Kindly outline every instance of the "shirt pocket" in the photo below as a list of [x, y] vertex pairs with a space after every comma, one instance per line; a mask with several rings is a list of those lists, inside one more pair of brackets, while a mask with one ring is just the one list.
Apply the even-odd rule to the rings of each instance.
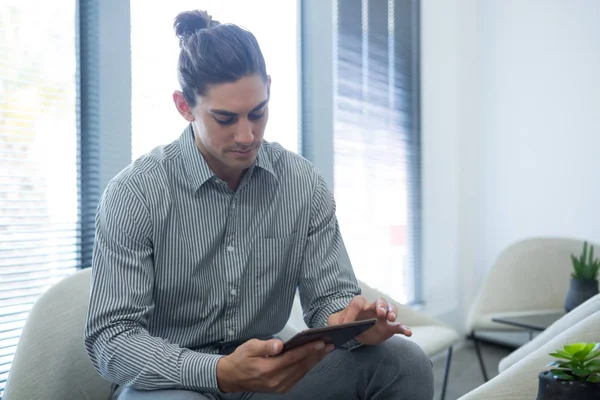
[[252, 277], [255, 281], [255, 295], [259, 297], [269, 297], [295, 289], [301, 263], [301, 246], [298, 240], [298, 234], [295, 232], [286, 237], [280, 238], [261, 238], [255, 239], [252, 250], [251, 257], [251, 265]]

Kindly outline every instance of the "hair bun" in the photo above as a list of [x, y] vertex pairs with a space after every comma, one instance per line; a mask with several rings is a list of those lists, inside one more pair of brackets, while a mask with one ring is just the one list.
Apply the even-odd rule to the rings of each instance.
[[213, 20], [211, 16], [205, 11], [197, 10], [192, 11], [188, 11], [178, 14], [174, 22], [174, 27], [176, 35], [181, 40], [191, 36], [202, 29], [207, 29], [219, 25], [218, 21]]

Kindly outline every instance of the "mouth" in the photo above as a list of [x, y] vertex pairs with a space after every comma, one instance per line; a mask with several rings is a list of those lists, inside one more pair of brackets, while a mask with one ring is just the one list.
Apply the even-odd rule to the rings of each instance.
[[249, 148], [251, 149], [241, 150], [231, 150], [229, 151], [235, 155], [235, 156], [242, 157], [247, 156], [254, 152], [257, 149], [255, 148]]

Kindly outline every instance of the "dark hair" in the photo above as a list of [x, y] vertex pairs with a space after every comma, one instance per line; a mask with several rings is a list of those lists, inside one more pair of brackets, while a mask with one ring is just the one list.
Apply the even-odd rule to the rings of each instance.
[[192, 108], [196, 103], [196, 95], [205, 95], [208, 85], [235, 82], [243, 77], [258, 74], [266, 81], [267, 77], [265, 62], [257, 40], [251, 32], [233, 24], [221, 24], [211, 18], [206, 11], [195, 10], [180, 13], [175, 19], [174, 24], [175, 32], [180, 41], [180, 52], [178, 66], [178, 79], [186, 101]]

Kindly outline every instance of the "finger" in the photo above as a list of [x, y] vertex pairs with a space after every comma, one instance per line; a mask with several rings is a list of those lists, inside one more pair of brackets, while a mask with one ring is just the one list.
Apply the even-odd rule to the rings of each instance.
[[388, 321], [393, 322], [395, 321], [398, 316], [398, 309], [397, 305], [392, 303], [388, 303], [388, 318], [387, 316]]
[[285, 352], [277, 357], [278, 364], [277, 365], [278, 368], [284, 368], [301, 362], [305, 359], [315, 355], [316, 354], [324, 353], [326, 348], [325, 344], [322, 340], [318, 340], [298, 347]]
[[388, 326], [390, 327], [390, 331], [394, 334], [402, 334], [409, 337], [412, 336], [412, 330], [404, 324], [400, 322], [396, 322], [392, 323], [389, 323]]
[[345, 309], [342, 314], [340, 319], [340, 323], [352, 322], [356, 320], [359, 314], [367, 308], [368, 308], [368, 303], [366, 299], [362, 296], [355, 296], [351, 301]]
[[390, 323], [384, 320], [379, 320], [376, 326], [359, 335], [356, 339], [365, 344], [372, 345], [381, 343], [396, 334], [402, 334], [408, 337], [412, 336], [412, 332], [410, 329], [400, 322]]
[[252, 357], [271, 356], [275, 356], [281, 353], [283, 346], [282, 340], [274, 339], [266, 340], [266, 341], [255, 339], [253, 339], [248, 341], [240, 346], [240, 350], [244, 351], [247, 356]]
[[388, 314], [388, 304], [385, 298], [378, 298], [376, 302], [377, 317], [382, 318], [386, 318]]

